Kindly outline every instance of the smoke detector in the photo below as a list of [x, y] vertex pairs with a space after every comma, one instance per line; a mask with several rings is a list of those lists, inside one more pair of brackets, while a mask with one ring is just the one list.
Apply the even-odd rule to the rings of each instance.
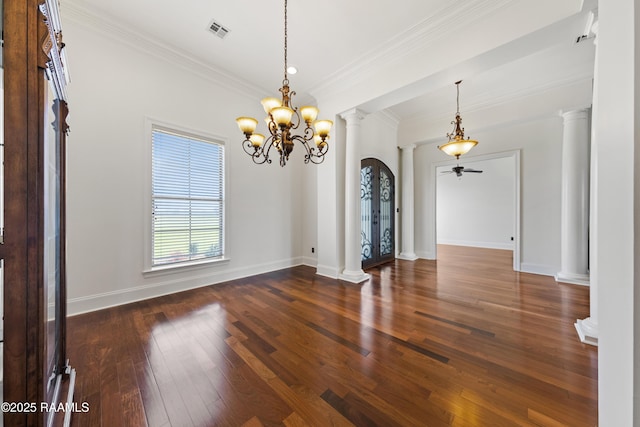
[[227, 36], [230, 31], [227, 27], [224, 26], [214, 19], [213, 19], [209, 25], [209, 31], [216, 35], [220, 38], [223, 39]]

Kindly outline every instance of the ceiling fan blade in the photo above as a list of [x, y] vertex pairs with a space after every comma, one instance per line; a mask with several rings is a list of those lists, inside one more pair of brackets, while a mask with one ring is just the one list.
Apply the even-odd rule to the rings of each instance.
[[468, 169], [464, 169], [463, 172], [480, 173], [484, 172], [482, 170]]
[[454, 172], [451, 170], [447, 171], [442, 171], [439, 173], [444, 174], [449, 174]]

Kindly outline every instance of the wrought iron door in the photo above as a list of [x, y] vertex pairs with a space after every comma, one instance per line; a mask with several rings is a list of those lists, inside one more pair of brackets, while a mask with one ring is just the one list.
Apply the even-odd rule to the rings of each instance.
[[395, 184], [394, 176], [386, 165], [378, 159], [368, 158], [361, 161], [361, 231], [362, 265], [365, 268], [393, 260], [395, 256]]

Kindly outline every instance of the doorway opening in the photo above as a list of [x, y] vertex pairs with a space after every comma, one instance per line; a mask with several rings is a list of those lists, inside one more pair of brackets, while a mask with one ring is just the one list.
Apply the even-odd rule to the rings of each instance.
[[[520, 153], [516, 150], [449, 161], [434, 163], [432, 170], [432, 197], [434, 238], [432, 251], [437, 260], [437, 244], [448, 244], [509, 250], [513, 251], [513, 270], [520, 272]], [[459, 165], [479, 170], [487, 169], [480, 173], [462, 174], [458, 176], [454, 173], [449, 174], [445, 172], [455, 169]], [[461, 187], [456, 197], [449, 192], [457, 184]], [[489, 181], [483, 188], [477, 186], [484, 180]], [[500, 185], [506, 195], [498, 195]], [[450, 234], [452, 220], [456, 228]], [[448, 223], [446, 234], [442, 229]], [[474, 231], [465, 233], [465, 229]], [[459, 197], [457, 201], [451, 198]]]
[[392, 172], [381, 160], [371, 158], [361, 160], [361, 239], [362, 269], [395, 260], [395, 178]]

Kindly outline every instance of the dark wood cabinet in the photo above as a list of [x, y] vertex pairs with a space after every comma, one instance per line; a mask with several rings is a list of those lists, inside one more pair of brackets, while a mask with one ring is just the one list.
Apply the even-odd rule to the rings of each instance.
[[66, 236], [65, 231], [66, 145], [68, 109], [66, 95], [67, 76], [57, 0], [3, 0], [4, 144], [4, 228], [0, 254], [4, 268], [4, 297], [3, 401], [23, 404], [16, 412], [4, 412], [4, 425], [25, 426], [60, 425], [68, 413], [49, 411], [51, 404], [67, 401], [69, 396], [60, 390], [71, 389], [75, 373], [69, 366], [66, 356]]

